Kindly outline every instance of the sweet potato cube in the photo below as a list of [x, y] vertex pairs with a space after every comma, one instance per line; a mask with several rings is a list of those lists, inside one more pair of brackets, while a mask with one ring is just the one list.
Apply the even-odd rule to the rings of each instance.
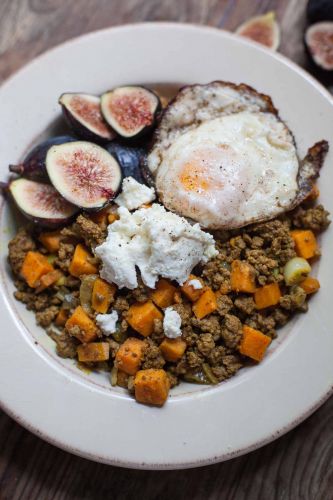
[[146, 337], [152, 334], [154, 329], [154, 320], [156, 319], [163, 320], [163, 315], [161, 312], [154, 304], [150, 299], [146, 303], [136, 303], [131, 306], [128, 311], [127, 316], [127, 320], [131, 327], [139, 333], [145, 337]]
[[197, 319], [201, 319], [215, 311], [217, 308], [217, 300], [215, 294], [211, 288], [207, 288], [204, 292], [194, 304], [192, 308], [195, 315]]
[[93, 320], [90, 318], [81, 306], [78, 306], [74, 311], [72, 315], [66, 322], [65, 326], [67, 330], [70, 334], [74, 336], [83, 343], [87, 343], [91, 342], [97, 338], [97, 327]]
[[318, 291], [320, 287], [320, 285], [319, 281], [315, 278], [308, 276], [301, 282], [299, 286], [304, 290], [306, 294], [310, 294], [314, 293]]
[[90, 213], [89, 218], [96, 224], [102, 226], [106, 226], [108, 221], [108, 217], [109, 213], [108, 212], [108, 208], [107, 208], [94, 213]]
[[68, 311], [65, 309], [60, 309], [60, 310], [57, 316], [56, 317], [55, 322], [56, 326], [62, 327], [63, 325], [64, 327], [68, 318]]
[[185, 341], [180, 338], [173, 339], [165, 338], [160, 345], [160, 349], [162, 354], [166, 361], [174, 362], [179, 360], [183, 355], [186, 349], [187, 345]]
[[39, 240], [47, 250], [51, 253], [55, 253], [59, 250], [62, 237], [60, 231], [54, 231], [50, 232], [44, 232], [39, 235]]
[[[194, 302], [198, 300], [200, 296], [204, 293], [204, 288], [202, 280], [196, 276], [191, 274], [186, 282], [181, 286], [181, 290], [184, 295], [191, 301]], [[197, 280], [202, 284], [202, 288], [198, 288], [192, 287], [194, 286], [189, 283], [193, 280]]]
[[166, 308], [174, 304], [175, 298], [176, 287], [169, 282], [168, 280], [164, 279], [160, 279], [156, 285], [156, 289], [152, 292], [151, 297], [153, 301], [158, 307], [162, 308]]
[[315, 235], [311, 230], [295, 230], [291, 231], [291, 235], [294, 241], [295, 245], [295, 249], [298, 256], [305, 259], [309, 259], [317, 255], [318, 247]]
[[257, 309], [263, 309], [278, 304], [281, 297], [280, 286], [276, 283], [272, 283], [263, 286], [257, 289], [254, 295], [254, 298]]
[[96, 274], [98, 270], [96, 266], [89, 261], [94, 257], [90, 253], [82, 244], [78, 244], [75, 249], [73, 257], [69, 267], [70, 274], [76, 277], [79, 277], [84, 274]]
[[271, 338], [261, 332], [250, 327], [244, 324], [243, 329], [243, 337], [240, 344], [239, 348], [239, 352], [244, 355], [258, 362], [262, 360], [265, 354], [267, 348], [271, 342]]
[[77, 348], [78, 360], [81, 362], [98, 362], [107, 361], [109, 358], [110, 346], [108, 342], [94, 342], [92, 343], [79, 345]]
[[254, 293], [256, 289], [255, 282], [255, 271], [253, 267], [247, 262], [238, 260], [234, 260], [231, 264], [231, 289], [237, 292]]
[[42, 276], [41, 276], [40, 280], [40, 284], [36, 289], [36, 293], [40, 293], [41, 292], [47, 288], [53, 285], [62, 277], [63, 277], [63, 273], [59, 270], [53, 270]]
[[135, 396], [136, 400], [141, 403], [146, 404], [161, 406], [164, 404], [168, 396], [170, 387], [169, 380], [166, 373], [163, 369], [149, 369], [137, 371], [134, 382]]
[[134, 375], [138, 371], [143, 357], [143, 353], [145, 345], [144, 341], [141, 340], [134, 337], [129, 337], [120, 347], [116, 355], [116, 364], [119, 370], [124, 372], [129, 375]]
[[97, 278], [94, 283], [93, 287], [92, 296], [92, 306], [95, 311], [102, 314], [106, 313], [115, 295], [117, 288], [115, 284], [110, 284], [100, 278]]
[[39, 286], [41, 277], [46, 274], [54, 270], [53, 266], [49, 263], [46, 257], [38, 252], [30, 251], [26, 254], [21, 270], [21, 274], [27, 283], [31, 288], [35, 288]]

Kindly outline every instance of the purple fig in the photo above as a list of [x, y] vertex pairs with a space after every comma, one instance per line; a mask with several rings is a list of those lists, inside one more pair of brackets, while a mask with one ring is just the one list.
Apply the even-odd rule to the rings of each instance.
[[59, 99], [59, 103], [61, 104], [64, 116], [69, 125], [77, 136], [83, 139], [99, 142], [106, 142], [115, 138], [116, 134], [109, 126], [103, 117], [100, 108], [100, 98], [93, 95], [81, 93], [63, 93]]
[[100, 146], [86, 141], [79, 141], [55, 146], [53, 146], [49, 149], [46, 159], [46, 167], [48, 175], [52, 184], [67, 201], [87, 210], [98, 210], [111, 201], [116, 195], [119, 189], [122, 178], [121, 169], [116, 159]]
[[35, 223], [44, 227], [48, 227], [52, 228], [67, 224], [78, 211], [78, 208], [65, 200], [50, 184], [40, 183], [24, 178], [20, 178], [10, 182], [7, 188], [19, 210], [29, 219]]
[[151, 131], [156, 122], [156, 119], [161, 108], [161, 103], [159, 97], [152, 91], [144, 87], [136, 86], [117, 87], [101, 96], [101, 110], [104, 117], [107, 122], [118, 134], [124, 138], [136, 138], [145, 134]]
[[327, 21], [325, 22], [319, 22], [309, 27], [305, 34], [305, 44], [312, 59], [316, 65], [327, 72], [333, 70], [333, 21]]
[[252, 17], [237, 28], [236, 33], [244, 37], [255, 41], [273, 50], [277, 50], [279, 46], [280, 42], [280, 29], [278, 24], [275, 18], [275, 12], [269, 12], [263, 15]]
[[144, 183], [144, 181], [141, 170], [140, 164], [146, 153], [145, 149], [141, 147], [128, 146], [116, 141], [113, 141], [108, 144], [105, 147], [112, 156], [114, 156], [120, 165], [122, 170], [123, 177], [131, 176], [141, 183]]
[[51, 146], [65, 143], [77, 140], [69, 136], [55, 136], [57, 137], [52, 137], [34, 147], [27, 155], [22, 163], [15, 165], [9, 165], [9, 171], [29, 179], [39, 181], [47, 181], [48, 179], [45, 162], [47, 152]]

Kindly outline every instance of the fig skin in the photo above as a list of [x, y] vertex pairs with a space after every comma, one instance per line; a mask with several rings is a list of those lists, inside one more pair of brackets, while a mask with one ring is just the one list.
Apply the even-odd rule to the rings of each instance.
[[107, 127], [108, 134], [102, 135], [90, 129], [88, 119], [85, 124], [83, 119], [77, 119], [70, 108], [70, 104], [65, 101], [70, 97], [74, 98], [77, 97], [82, 101], [86, 98], [86, 105], [89, 106], [89, 100], [98, 102], [100, 108], [100, 98], [91, 94], [81, 93], [63, 93], [59, 99], [59, 104], [61, 105], [63, 116], [75, 135], [80, 139], [95, 142], [99, 144], [104, 144], [114, 139], [117, 135], [111, 128], [104, 119], [102, 115], [100, 116], [103, 126]]
[[45, 162], [47, 153], [51, 146], [75, 141], [76, 139], [70, 136], [65, 135], [61, 136], [52, 137], [35, 146], [28, 154], [25, 158], [22, 163], [15, 165], [9, 165], [9, 171], [31, 180], [40, 181], [48, 181], [48, 177]]
[[275, 12], [269, 12], [260, 16], [256, 16], [250, 19], [239, 26], [236, 31], [237, 34], [244, 37], [254, 41], [271, 49], [276, 51], [280, 44], [280, 29], [278, 24], [275, 18]]
[[314, 23], [322, 21], [333, 21], [333, 4], [332, 0], [309, 0], [307, 7], [307, 18], [310, 23]]
[[311, 60], [315, 67], [320, 69], [323, 75], [333, 75], [333, 21], [328, 21], [326, 22], [319, 22], [308, 27], [305, 33], [304, 41], [307, 52]]
[[146, 155], [146, 150], [142, 147], [129, 146], [118, 141], [113, 141], [108, 144], [105, 147], [110, 154], [117, 160], [122, 170], [123, 178], [131, 176], [136, 179], [140, 183], [145, 184], [141, 169], [141, 163]]
[[[131, 86], [118, 87], [104, 93], [101, 97], [101, 110], [104, 117], [107, 122], [116, 133], [123, 139], [131, 143], [146, 136], [154, 130], [161, 111], [162, 111], [162, 105], [159, 96], [153, 91], [143, 86], [137, 86], [133, 85]], [[126, 96], [126, 91], [128, 91], [128, 101], [132, 98], [135, 99], [135, 90], [139, 94], [146, 93], [147, 100], [151, 100], [149, 111], [151, 115], [149, 122], [142, 125], [138, 125], [129, 133], [125, 132], [125, 128], [117, 120], [108, 109], [110, 101], [115, 95], [117, 93], [119, 98], [122, 92], [122, 97]], [[129, 116], [132, 111], [131, 109], [125, 111]], [[143, 118], [140, 116], [139, 120]]]
[[[24, 178], [20, 178], [7, 183], [9, 184], [1, 183], [0, 186], [5, 194], [9, 194], [14, 203], [22, 214], [29, 220], [39, 227], [54, 229], [61, 227], [70, 223], [75, 217], [79, 209], [62, 198], [52, 185], [34, 181]], [[43, 207], [43, 194], [48, 203], [53, 203], [55, 212], [47, 205]], [[32, 193], [29, 198], [29, 192]], [[37, 207], [40, 202], [40, 208]]]

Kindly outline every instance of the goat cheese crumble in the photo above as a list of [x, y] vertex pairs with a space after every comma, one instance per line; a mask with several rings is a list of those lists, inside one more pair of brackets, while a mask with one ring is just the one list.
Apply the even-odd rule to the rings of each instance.
[[181, 330], [181, 318], [177, 311], [176, 311], [171, 307], [169, 307], [164, 310], [163, 328], [165, 336], [171, 339], [174, 339], [180, 337], [182, 333]]
[[113, 310], [110, 314], [98, 314], [96, 317], [96, 321], [103, 331], [104, 335], [108, 336], [109, 335], [116, 332], [116, 324], [118, 320], [118, 315], [117, 311]]
[[115, 283], [120, 288], [134, 289], [138, 287], [137, 267], [140, 271], [144, 284], [151, 288], [155, 288], [155, 284], [160, 276], [177, 282], [181, 285], [186, 281], [193, 268], [200, 262], [205, 263], [218, 253], [215, 247], [215, 242], [212, 235], [201, 230], [199, 224], [191, 225], [186, 219], [168, 211], [161, 204], [154, 204], [149, 208], [143, 208], [131, 213], [124, 207], [118, 207], [119, 219], [109, 226], [107, 240], [96, 248], [95, 252], [102, 262], [101, 277], [111, 283]]
[[193, 289], [202, 289], [203, 287], [202, 283], [197, 279], [191, 279], [188, 283], [188, 285], [192, 286]]
[[156, 197], [154, 188], [150, 188], [147, 186], [140, 183], [130, 176], [131, 177], [127, 177], [123, 180], [121, 193], [118, 196], [114, 201], [119, 206], [125, 207], [130, 211], [138, 208], [144, 204], [151, 203]]

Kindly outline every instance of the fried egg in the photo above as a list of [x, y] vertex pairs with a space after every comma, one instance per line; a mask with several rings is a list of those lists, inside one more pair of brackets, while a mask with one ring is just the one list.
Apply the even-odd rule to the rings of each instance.
[[237, 86], [222, 82], [214, 82], [206, 85], [196, 85], [182, 89], [167, 109], [156, 132], [155, 141], [147, 159], [147, 166], [155, 181], [156, 190], [161, 201], [167, 209], [198, 222], [202, 227], [212, 229], [228, 229], [241, 227], [254, 222], [267, 220], [291, 209], [299, 203], [311, 189], [313, 180], [317, 175], [327, 149], [325, 140], [310, 151], [303, 163], [299, 161], [293, 135], [281, 119], [269, 98], [244, 85]]

